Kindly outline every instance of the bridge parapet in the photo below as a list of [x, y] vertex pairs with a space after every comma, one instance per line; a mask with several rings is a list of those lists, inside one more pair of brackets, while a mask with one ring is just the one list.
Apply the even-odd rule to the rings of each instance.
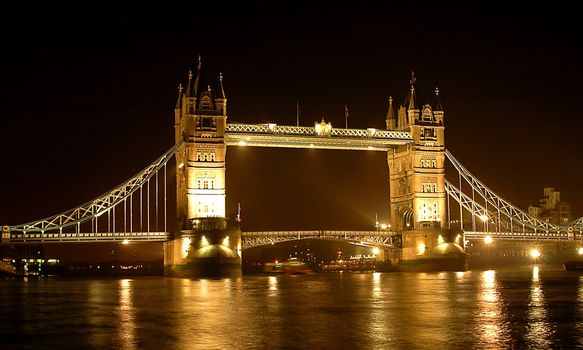
[[160, 242], [166, 241], [169, 237], [169, 232], [138, 232], [94, 233], [36, 233], [29, 233], [13, 232], [11, 235], [10, 244], [21, 243], [54, 243], [77, 242], [121, 242], [123, 241]]
[[281, 242], [311, 238], [322, 239], [338, 239], [364, 243], [374, 245], [382, 245], [396, 250], [401, 248], [401, 235], [395, 232], [375, 231], [342, 231], [320, 230], [313, 230], [309, 231], [274, 231], [252, 232], [242, 232], [242, 248], [244, 249], [259, 246], [273, 244]]
[[326, 128], [325, 132], [315, 127], [291, 126], [279, 126], [275, 124], [226, 124], [226, 141], [227, 145], [267, 147], [300, 148], [338, 149], [349, 150], [363, 150], [386, 151], [393, 147], [411, 142], [411, 133], [403, 131], [377, 130], [373, 128], [363, 129], [342, 129]]
[[579, 233], [570, 234], [566, 232], [493, 232], [465, 231], [464, 233], [465, 239], [483, 239], [488, 236], [494, 239], [515, 240], [543, 240], [547, 241], [551, 240], [562, 241], [574, 241], [583, 239], [583, 235]]
[[[317, 127], [293, 126], [280, 126], [276, 124], [251, 124], [229, 123], [226, 127], [226, 132], [229, 133], [270, 134], [283, 135], [318, 135]], [[364, 129], [331, 128], [329, 136], [344, 137], [369, 138], [400, 139], [411, 139], [411, 133], [406, 131], [381, 130], [372, 128]]]

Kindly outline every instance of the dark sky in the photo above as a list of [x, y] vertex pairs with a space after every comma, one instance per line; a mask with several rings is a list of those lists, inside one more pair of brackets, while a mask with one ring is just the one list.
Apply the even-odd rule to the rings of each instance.
[[[583, 148], [578, 131], [583, 127], [580, 104], [583, 56], [574, 8], [522, 8], [382, 7], [372, 4], [356, 8], [332, 3], [315, 7], [277, 2], [278, 8], [252, 3], [237, 8], [222, 6], [158, 7], [141, 3], [139, 7], [63, 8], [6, 8], [0, 16], [1, 43], [0, 116], [2, 172], [0, 190], [0, 224], [16, 224], [48, 216], [78, 205], [127, 179], [169, 148], [173, 142], [173, 110], [178, 82], [184, 82], [199, 53], [203, 60], [203, 83], [215, 84], [217, 73], [224, 73], [230, 122], [295, 124], [296, 100], [300, 101], [303, 126], [325, 117], [338, 126], [344, 126], [344, 103], [350, 108], [350, 128], [383, 127], [389, 94], [399, 102], [404, 99], [412, 69], [417, 75], [419, 102], [430, 101], [434, 87], [439, 86], [446, 115], [446, 146], [466, 167], [502, 196], [523, 208], [538, 201], [544, 186], [555, 186], [578, 215], [583, 215], [583, 199], [580, 185]], [[268, 149], [229, 149], [227, 168], [227, 214], [233, 217], [237, 202], [242, 202], [245, 230], [333, 228], [371, 229], [376, 211], [383, 220], [388, 219], [388, 170], [383, 153]]]

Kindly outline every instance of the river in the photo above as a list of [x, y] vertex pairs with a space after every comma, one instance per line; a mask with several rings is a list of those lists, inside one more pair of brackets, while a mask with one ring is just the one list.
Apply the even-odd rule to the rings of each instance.
[[532, 266], [527, 268], [480, 271], [420, 273], [326, 273], [304, 275], [248, 276], [232, 279], [207, 279], [197, 280], [159, 277], [74, 279], [60, 277], [22, 280], [0, 279], [0, 349], [328, 349], [456, 349], [479, 348], [488, 349], [527, 348], [538, 349], [583, 347], [583, 274]]

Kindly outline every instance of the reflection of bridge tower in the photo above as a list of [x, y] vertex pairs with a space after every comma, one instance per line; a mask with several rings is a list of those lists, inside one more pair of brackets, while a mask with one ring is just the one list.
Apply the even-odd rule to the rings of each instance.
[[439, 99], [439, 91], [435, 90], [435, 101], [433, 105], [425, 104], [419, 110], [415, 100], [415, 77], [412, 75], [410, 91], [404, 103], [399, 109], [397, 118], [393, 115], [392, 99], [387, 118], [387, 128], [395, 128], [399, 130], [410, 130], [412, 142], [389, 150], [388, 159], [390, 174], [390, 206], [392, 225], [396, 231], [403, 232], [402, 267], [406, 268], [409, 261], [416, 267], [425, 262], [430, 262], [437, 269], [456, 269], [465, 264], [465, 257], [459, 236], [453, 237], [447, 229], [447, 214], [445, 184], [444, 112]]
[[[388, 158], [390, 173], [390, 183], [391, 213], [392, 227], [399, 231], [413, 230], [427, 228], [446, 228], [446, 197], [444, 183], [445, 170], [444, 166], [445, 156], [444, 133], [444, 113], [436, 90], [435, 102], [432, 106], [428, 104], [424, 105], [420, 111], [415, 104], [414, 77], [411, 82], [411, 89], [405, 103], [399, 108], [398, 119], [396, 124], [397, 130], [410, 130], [413, 141], [409, 144], [399, 146], [389, 151]], [[395, 125], [391, 102], [388, 119], [388, 126]]]

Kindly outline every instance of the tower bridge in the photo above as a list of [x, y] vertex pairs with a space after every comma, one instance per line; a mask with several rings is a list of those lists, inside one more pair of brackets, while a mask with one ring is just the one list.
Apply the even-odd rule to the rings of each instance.
[[[464, 269], [466, 259], [464, 252], [467, 242], [479, 240], [487, 236], [494, 239], [535, 242], [544, 241], [576, 242], [583, 239], [583, 217], [567, 225], [556, 225], [531, 216], [493, 191], [465, 168], [445, 147], [445, 113], [436, 88], [432, 103], [418, 105], [414, 76], [404, 103], [395, 111], [391, 97], [385, 122], [387, 130], [335, 128], [327, 121], [315, 122], [313, 127], [227, 122], [227, 99], [223, 85], [223, 76], [219, 75], [216, 93], [209, 88], [199, 92], [200, 59], [195, 74], [189, 73], [186, 88], [180, 86], [174, 113], [175, 143], [170, 149], [140, 172], [113, 189], [77, 207], [49, 217], [23, 224], [2, 226], [2, 244], [25, 244], [77, 242], [164, 241], [165, 268], [167, 275], [241, 274], [241, 249], [297, 239], [340, 239], [374, 245], [390, 251], [399, 251], [401, 266], [438, 266], [442, 269]], [[225, 176], [227, 147], [261, 147], [306, 148], [386, 152], [389, 173], [391, 232], [377, 231], [299, 231], [243, 232], [226, 221], [226, 198]], [[173, 157], [175, 162], [176, 199], [176, 218], [168, 218], [167, 164]], [[446, 178], [445, 165], [448, 160], [455, 171]], [[169, 233], [168, 220], [178, 228]]]

